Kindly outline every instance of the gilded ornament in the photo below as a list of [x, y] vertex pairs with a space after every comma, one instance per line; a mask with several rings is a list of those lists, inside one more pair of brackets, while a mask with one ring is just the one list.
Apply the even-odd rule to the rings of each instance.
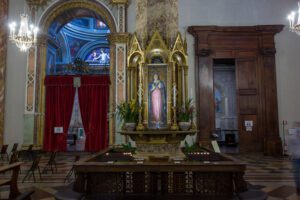
[[111, 0], [111, 3], [116, 4], [127, 4], [128, 2], [128, 0]]
[[123, 43], [127, 44], [129, 39], [129, 34], [127, 33], [112, 33], [108, 35], [108, 37], [109, 41], [113, 44], [119, 43]]

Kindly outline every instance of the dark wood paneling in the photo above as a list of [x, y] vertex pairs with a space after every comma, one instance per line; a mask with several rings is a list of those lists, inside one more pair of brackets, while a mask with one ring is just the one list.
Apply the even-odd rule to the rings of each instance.
[[200, 80], [197, 85], [197, 90], [198, 102], [202, 103], [197, 105], [197, 113], [199, 114], [197, 118], [197, 122], [199, 129], [203, 132], [208, 133], [206, 134], [199, 134], [198, 139], [203, 142], [202, 143], [203, 145], [207, 145], [209, 143], [211, 130], [213, 130], [215, 125], [214, 124], [215, 120], [214, 119], [214, 103], [213, 80], [213, 70], [211, 66], [212, 65], [211, 60], [209, 57], [203, 57], [199, 58], [199, 67], [198, 72], [199, 80]]
[[257, 89], [257, 71], [256, 73], [257, 66], [256, 61], [255, 59], [247, 60], [242, 59], [238, 59], [236, 62], [236, 66], [237, 84], [238, 89]]
[[[249, 114], [246, 115], [243, 114], [239, 115], [239, 148], [241, 152], [250, 152], [261, 151], [262, 149], [260, 148], [261, 146], [262, 141], [259, 141], [257, 123], [257, 115], [253, 115]], [[251, 121], [253, 122], [253, 126], [251, 131], [248, 131], [246, 130], [245, 121]]]
[[[207, 143], [214, 128], [214, 113], [213, 78], [212, 71], [213, 59], [218, 58], [235, 58], [236, 62], [238, 115], [241, 140], [241, 148], [246, 151], [263, 151], [268, 155], [279, 155], [281, 151], [281, 141], [279, 136], [277, 99], [276, 86], [275, 50], [274, 35], [283, 29], [283, 25], [263, 25], [259, 26], [235, 27], [201, 26], [190, 26], [187, 31], [195, 37], [195, 51], [196, 56], [195, 75], [196, 91], [197, 121], [200, 132], [198, 136], [198, 141]], [[244, 125], [244, 121], [249, 119], [254, 121], [253, 134], [246, 133], [243, 129]]]

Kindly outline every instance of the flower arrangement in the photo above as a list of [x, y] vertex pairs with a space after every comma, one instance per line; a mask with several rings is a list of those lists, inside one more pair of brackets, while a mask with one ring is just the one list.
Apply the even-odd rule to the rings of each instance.
[[120, 103], [117, 107], [117, 113], [118, 117], [126, 123], [133, 122], [137, 122], [138, 120], [139, 112], [139, 108], [136, 100], [132, 100], [129, 102], [124, 102]]
[[193, 117], [193, 113], [194, 115], [195, 108], [193, 104], [193, 100], [191, 98], [187, 101], [186, 101], [184, 105], [179, 107], [178, 110], [178, 120], [182, 122], [189, 122]]

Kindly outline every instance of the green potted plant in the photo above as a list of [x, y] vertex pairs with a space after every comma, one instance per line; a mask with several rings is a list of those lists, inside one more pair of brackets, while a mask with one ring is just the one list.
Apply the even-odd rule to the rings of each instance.
[[129, 102], [124, 102], [120, 103], [117, 107], [117, 114], [120, 120], [124, 122], [124, 126], [126, 130], [131, 131], [132, 131], [135, 129], [139, 114], [139, 108], [137, 103], [136, 100], [132, 100]]
[[180, 130], [185, 131], [189, 130], [191, 126], [191, 120], [192, 120], [195, 108], [193, 105], [193, 100], [190, 98], [189, 100], [185, 102], [185, 104], [179, 107], [178, 112], [178, 116], [179, 126]]

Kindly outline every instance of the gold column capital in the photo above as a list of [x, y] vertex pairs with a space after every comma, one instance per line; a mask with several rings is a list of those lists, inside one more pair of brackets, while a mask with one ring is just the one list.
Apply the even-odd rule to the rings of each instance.
[[111, 0], [111, 3], [114, 4], [128, 4], [128, 0]]
[[46, 46], [48, 38], [46, 35], [38, 35], [37, 38], [37, 46], [44, 47]]
[[129, 33], [123, 32], [125, 33], [112, 33], [108, 35], [108, 38], [111, 44], [121, 43], [125, 43], [127, 44], [129, 40]]

